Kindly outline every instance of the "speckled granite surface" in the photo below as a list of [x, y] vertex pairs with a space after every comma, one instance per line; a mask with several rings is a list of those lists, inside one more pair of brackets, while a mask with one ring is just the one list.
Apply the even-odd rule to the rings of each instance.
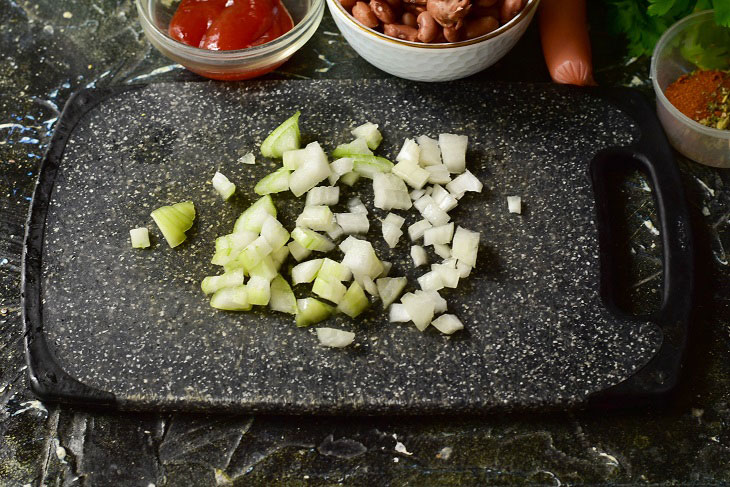
[[[726, 485], [730, 480], [730, 279], [726, 249], [730, 243], [730, 173], [678, 159], [698, 233], [700, 292], [687, 377], [669, 406], [618, 413], [573, 412], [553, 414], [495, 415], [484, 417], [399, 418], [239, 416], [109, 413], [40, 403], [31, 395], [27, 384], [19, 305], [19, 272], [23, 227], [41, 155], [48, 143], [59, 109], [73, 92], [88, 85], [106, 86], [132, 80], [188, 79], [188, 75], [154, 52], [142, 37], [131, 0], [80, 2], [69, 0], [0, 0], [0, 287], [0, 484], [12, 486], [36, 485], [85, 486], [342, 485]], [[657, 224], [643, 180], [632, 177], [620, 192], [627, 197], [625, 212], [634, 260], [630, 293], [639, 308], [657, 303], [661, 287], [658, 238], [650, 229]], [[358, 59], [326, 16], [316, 36], [272, 78], [383, 78], [387, 76]], [[601, 85], [636, 85], [651, 97], [647, 59], [625, 59], [621, 42], [606, 32], [601, 0], [588, 2], [597, 79]], [[509, 56], [474, 80], [547, 81], [536, 29], [531, 28]]]
[[[589, 161], [601, 148], [629, 145], [639, 130], [626, 115], [599, 98], [580, 91], [533, 85], [453, 83], [455, 95], [437, 87], [392, 81], [289, 81], [239, 85], [211, 83], [159, 84], [109, 97], [83, 117], [71, 136], [57, 176], [47, 220], [41, 284], [43, 325], [62, 368], [85, 384], [112, 393], [127, 407], [237, 407], [272, 412], [350, 411], [371, 412], [483, 411], [492, 408], [574, 404], [632, 374], [654, 355], [662, 336], [652, 324], [617, 320], [602, 306], [598, 292], [598, 257], [593, 196], [586, 174]], [[350, 139], [349, 128], [368, 119], [379, 123], [386, 139], [377, 152], [393, 160], [405, 137], [446, 132], [470, 136], [469, 169], [487, 185], [484, 193], [467, 195], [452, 215], [453, 221], [483, 235], [480, 264], [458, 289], [442, 291], [452, 311], [462, 319], [468, 332], [448, 339], [435, 331], [423, 334], [411, 326], [390, 324], [378, 303], [355, 322], [342, 315], [326, 323], [356, 332], [356, 347], [342, 351], [320, 348], [313, 331], [295, 328], [291, 317], [259, 308], [249, 313], [223, 313], [212, 310], [197, 286], [204, 276], [219, 271], [209, 263], [215, 237], [229, 232], [238, 214], [256, 199], [252, 184], [273, 170], [275, 163], [261, 159], [254, 167], [238, 163], [241, 154], [256, 150], [264, 136], [297, 109], [305, 111], [300, 121], [305, 141], [318, 139], [327, 150]], [[197, 206], [197, 221], [187, 245], [171, 251], [163, 242], [146, 252], [129, 248], [128, 229], [144, 224], [158, 235], [148, 216], [152, 208], [191, 199]], [[388, 213], [372, 207], [372, 183], [365, 178], [341, 196], [340, 212], [349, 198], [359, 194], [372, 210], [370, 236], [381, 258], [395, 264], [390, 276], [408, 275], [413, 290], [422, 271], [413, 268], [406, 236], [393, 251], [383, 241], [377, 221]], [[232, 203], [222, 202], [207, 181], [217, 169], [239, 184], [239, 193]], [[283, 222], [291, 228], [304, 203], [287, 193], [274, 196]], [[526, 211], [519, 217], [506, 211], [506, 195], [522, 194]], [[408, 226], [422, 217], [414, 210], [402, 213]], [[545, 115], [536, 121], [533, 106], [542, 104]], [[308, 286], [297, 286], [299, 297], [309, 296]]]

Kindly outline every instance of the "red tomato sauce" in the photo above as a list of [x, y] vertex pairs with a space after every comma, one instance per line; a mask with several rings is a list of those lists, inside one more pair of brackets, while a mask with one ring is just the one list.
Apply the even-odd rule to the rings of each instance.
[[168, 31], [170, 36], [179, 41], [188, 45], [210, 50], [236, 50], [264, 44], [281, 36], [293, 28], [293, 20], [280, 0], [182, 0], [169, 25]]

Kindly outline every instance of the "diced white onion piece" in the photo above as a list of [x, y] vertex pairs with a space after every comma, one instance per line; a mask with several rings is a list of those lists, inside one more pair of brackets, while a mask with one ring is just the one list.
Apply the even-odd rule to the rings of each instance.
[[377, 173], [373, 179], [374, 201], [374, 206], [385, 210], [396, 209], [409, 209], [412, 205], [406, 185], [401, 178], [392, 173]]
[[423, 193], [430, 196], [432, 194], [433, 190], [433, 186], [428, 186], [424, 188], [425, 193]]
[[289, 255], [289, 250], [288, 246], [284, 245], [271, 253], [270, 256], [274, 264], [274, 267], [278, 270], [285, 261]]
[[463, 135], [445, 134], [439, 134], [439, 145], [441, 152], [443, 162], [447, 167], [451, 173], [462, 173], [465, 169], [465, 160], [468, 141], [468, 137]]
[[434, 327], [442, 333], [449, 335], [464, 328], [462, 323], [455, 315], [451, 314], [443, 314], [431, 322]]
[[296, 241], [291, 241], [288, 245], [289, 250], [292, 256], [299, 262], [306, 258], [311, 254], [311, 250], [309, 250], [303, 247]]
[[382, 231], [383, 237], [386, 242], [390, 248], [394, 248], [397, 244], [400, 238], [403, 234], [403, 231], [398, 227], [386, 221], [382, 221]]
[[446, 189], [455, 197], [459, 199], [468, 191], [477, 192], [481, 192], [483, 188], [483, 185], [476, 176], [475, 176], [468, 170], [455, 178], [449, 183], [446, 185]]
[[349, 143], [338, 145], [332, 153], [332, 156], [338, 158], [359, 155], [372, 155], [373, 153], [368, 146], [367, 142], [364, 138], [358, 137]]
[[345, 158], [340, 158], [330, 163], [331, 173], [329, 177], [329, 181], [331, 185], [334, 185], [340, 177], [344, 176], [345, 174], [352, 173], [354, 165], [353, 159], [348, 157], [343, 157]]
[[334, 240], [340, 237], [345, 234], [345, 233], [341, 226], [335, 221], [330, 228], [326, 230], [327, 235], [332, 239]]
[[322, 277], [329, 280], [348, 281], [352, 279], [352, 273], [345, 265], [328, 258], [324, 258], [321, 267], [318, 272], [318, 277]]
[[316, 206], [325, 205], [329, 206], [336, 205], [339, 200], [339, 194], [340, 192], [339, 187], [333, 186], [318, 186], [311, 189], [307, 194], [305, 205], [308, 206]]
[[340, 250], [344, 253], [346, 253], [357, 244], [358, 239], [357, 238], [352, 236], [348, 236], [345, 240], [342, 241], [339, 245]]
[[305, 248], [316, 251], [325, 252], [332, 250], [335, 246], [333, 242], [327, 238], [310, 229], [298, 227], [297, 226], [291, 234], [292, 238]]
[[438, 164], [440, 165], [428, 166], [425, 168], [429, 173], [429, 177], [428, 182], [432, 184], [446, 184], [451, 181], [451, 177], [447, 167], [442, 164]]
[[134, 248], [145, 248], [150, 247], [149, 233], [147, 227], [141, 227], [139, 228], [131, 229], [130, 232], [131, 246]]
[[466, 229], [462, 227], [458, 227], [454, 233], [451, 256], [472, 267], [475, 267], [479, 244], [480, 234]]
[[396, 161], [409, 163], [415, 165], [419, 164], [420, 156], [420, 148], [418, 144], [412, 139], [406, 139], [401, 149], [396, 157]]
[[407, 293], [401, 300], [411, 320], [420, 331], [424, 331], [428, 326], [432, 320], [434, 315], [434, 303], [426, 296], [419, 296], [412, 293]]
[[358, 279], [358, 283], [371, 295], [376, 297], [380, 296], [375, 281], [371, 278], [367, 276], [363, 276]]
[[350, 241], [342, 263], [350, 269], [354, 275], [366, 276], [372, 279], [377, 277], [383, 272], [383, 267], [374, 250], [370, 242], [358, 239], [354, 239]]
[[314, 280], [322, 265], [324, 259], [313, 259], [313, 260], [302, 262], [291, 269], [292, 283], [295, 285], [302, 283], [308, 283]]
[[415, 266], [418, 267], [424, 265], [428, 263], [428, 259], [427, 254], [424, 248], [418, 245], [413, 245], [410, 250], [410, 254]]
[[221, 289], [228, 287], [233, 287], [242, 285], [244, 281], [244, 276], [243, 269], [236, 269], [217, 276], [208, 276], [203, 279], [201, 286], [202, 291], [206, 294], [211, 294]]
[[451, 249], [448, 245], [444, 244], [434, 244], [433, 247], [436, 254], [443, 259], [448, 259], [452, 257], [452, 253]]
[[281, 168], [276, 171], [267, 175], [259, 181], [257, 183], [254, 188], [254, 193], [261, 195], [283, 192], [289, 189], [289, 185], [290, 171], [285, 168]]
[[238, 162], [240, 162], [244, 164], [251, 165], [255, 164], [255, 156], [252, 152], [248, 152], [238, 159]]
[[246, 311], [251, 309], [251, 305], [248, 300], [247, 289], [245, 285], [239, 285], [241, 286], [223, 288], [215, 292], [211, 298], [210, 303], [211, 307], [223, 310], [234, 311]]
[[418, 221], [408, 227], [408, 233], [411, 241], [415, 241], [422, 237], [427, 229], [433, 228], [430, 222], [424, 219], [419, 221]]
[[223, 266], [236, 259], [244, 248], [252, 242], [258, 237], [257, 233], [245, 230], [242, 230], [237, 232], [219, 237], [215, 241], [216, 252], [210, 262], [215, 265], [219, 265]]
[[440, 276], [443, 286], [449, 288], [457, 288], [460, 277], [460, 274], [458, 270], [447, 265], [441, 264], [433, 264], [432, 267], [432, 272], [436, 272]]
[[392, 173], [398, 176], [415, 189], [421, 189], [428, 181], [430, 173], [421, 167], [416, 163], [404, 161], [393, 166]]
[[433, 186], [433, 191], [431, 195], [433, 199], [440, 208], [446, 212], [450, 211], [458, 205], [458, 200], [440, 185], [437, 184]]
[[389, 273], [392, 268], [392, 263], [387, 261], [380, 261], [383, 266], [383, 270], [380, 275], [379, 277], [387, 277]]
[[234, 193], [236, 188], [235, 184], [231, 183], [227, 177], [220, 172], [216, 172], [212, 179], [212, 183], [214, 188], [220, 195], [225, 201]]
[[247, 269], [251, 269], [257, 266], [261, 261], [263, 259], [271, 253], [273, 249], [264, 236], [260, 236], [243, 249], [240, 256], [241, 261]]
[[249, 303], [253, 305], [265, 305], [269, 304], [270, 298], [270, 280], [260, 276], [252, 276], [247, 283], [246, 287], [248, 295]]
[[270, 195], [265, 195], [255, 202], [239, 216], [235, 223], [233, 233], [236, 233], [245, 230], [253, 232], [260, 233], [264, 222], [269, 215], [276, 217], [277, 213], [272, 199]]
[[337, 224], [341, 227], [344, 233], [349, 235], [361, 233], [364, 234], [369, 231], [369, 221], [366, 214], [358, 213], [339, 213], [335, 215]]
[[331, 228], [334, 221], [334, 215], [328, 206], [322, 205], [318, 206], [306, 206], [296, 220], [296, 226], [298, 227], [307, 228], [318, 231], [325, 231]]
[[288, 170], [293, 171], [299, 168], [304, 162], [307, 158], [308, 153], [306, 148], [298, 149], [287, 151], [282, 154], [282, 161], [283, 167]]
[[469, 276], [472, 270], [472, 267], [465, 263], [461, 261], [458, 261], [456, 267], [459, 272], [460, 278], [465, 278]]
[[521, 196], [507, 196], [508, 209], [510, 213], [521, 214]]
[[353, 343], [355, 337], [355, 333], [331, 328], [322, 327], [320, 328], [316, 328], [317, 337], [321, 345], [336, 348], [343, 348]]
[[393, 278], [383, 277], [385, 278], [380, 278], [375, 281], [378, 291], [378, 293], [382, 301], [383, 308], [386, 309], [400, 296], [407, 283], [407, 277], [397, 277]]
[[369, 148], [375, 150], [379, 145], [382, 140], [382, 135], [378, 129], [379, 125], [370, 122], [366, 122], [352, 130], [351, 133], [354, 137], [365, 139]]
[[437, 226], [444, 225], [449, 222], [450, 218], [448, 214], [438, 206], [431, 196], [425, 195], [415, 202], [414, 201], [414, 206], [419, 210], [423, 217], [427, 219], [433, 226]]
[[340, 281], [327, 279], [323, 277], [319, 273], [313, 284], [312, 292], [322, 298], [328, 300], [337, 304], [341, 301], [347, 290], [347, 289]]
[[404, 218], [394, 213], [388, 213], [388, 214], [384, 220], [385, 223], [388, 223], [393, 225], [397, 227], [397, 228], [401, 228], [406, 220]]
[[428, 229], [424, 232], [424, 245], [447, 244], [451, 242], [454, 232], [454, 223], [453, 222]]
[[325, 153], [317, 142], [312, 142], [304, 149], [307, 151], [306, 158], [299, 167], [290, 176], [289, 181], [290, 189], [295, 196], [299, 197], [324, 180], [328, 178], [331, 173], [330, 167]]
[[277, 250], [284, 246], [289, 240], [290, 234], [276, 218], [269, 215], [262, 225], [261, 234], [264, 237], [271, 247], [273, 251]]
[[270, 294], [269, 307], [274, 310], [290, 314], [297, 314], [297, 307], [296, 298], [289, 284], [281, 275], [277, 275], [270, 283]]
[[431, 271], [419, 277], [417, 280], [422, 290], [427, 291], [438, 291], [444, 287], [440, 274], [434, 271]]
[[407, 322], [411, 321], [410, 317], [404, 305], [400, 303], [393, 303], [389, 309], [389, 322]]
[[368, 214], [367, 207], [364, 205], [359, 197], [354, 197], [349, 200], [347, 204], [348, 208], [351, 213], [357, 213]]
[[415, 189], [411, 191], [409, 195], [410, 197], [413, 201], [417, 200], [427, 192], [423, 189]]
[[264, 278], [269, 281], [273, 279], [277, 275], [278, 269], [270, 255], [268, 255], [261, 260], [256, 266], [248, 270], [250, 276], [252, 277], [256, 276]]
[[352, 318], [355, 318], [368, 308], [370, 303], [361, 286], [357, 282], [353, 282], [338, 304], [337, 310], [347, 315]]
[[420, 148], [420, 157], [419, 159], [420, 165], [424, 167], [442, 164], [441, 153], [437, 140], [429, 137], [425, 135], [421, 135], [415, 139]]
[[436, 291], [431, 291], [417, 290], [413, 292], [415, 295], [426, 299], [433, 303], [434, 309], [434, 313], [437, 314], [443, 313], [447, 311], [447, 303], [445, 299]]
[[306, 327], [324, 320], [330, 316], [334, 310], [333, 307], [314, 298], [297, 299], [297, 308], [296, 323], [298, 327]]
[[353, 171], [345, 174], [340, 178], [342, 182], [343, 183], [349, 186], [353, 186], [360, 178], [361, 177], [359, 173]]

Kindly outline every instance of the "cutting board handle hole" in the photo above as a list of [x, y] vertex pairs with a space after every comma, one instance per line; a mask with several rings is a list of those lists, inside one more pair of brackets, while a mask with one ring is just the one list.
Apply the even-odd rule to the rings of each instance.
[[601, 259], [601, 294], [607, 305], [619, 314], [637, 317], [651, 316], [658, 312], [662, 305], [664, 283], [662, 231], [659, 219], [654, 190], [650, 176], [644, 171], [642, 162], [632, 155], [618, 152], [599, 155], [600, 165], [599, 175], [593, 174], [597, 208]]

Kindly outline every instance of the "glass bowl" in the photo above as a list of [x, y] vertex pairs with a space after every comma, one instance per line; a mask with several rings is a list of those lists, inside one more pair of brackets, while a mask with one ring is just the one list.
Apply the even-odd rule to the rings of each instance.
[[463, 78], [484, 70], [506, 55], [523, 35], [533, 18], [540, 0], [529, 0], [521, 12], [514, 18], [494, 31], [477, 38], [459, 42], [427, 44], [396, 39], [361, 24], [341, 5], [339, 0], [327, 0], [327, 6], [338, 28], [352, 48], [369, 63], [386, 72], [401, 78], [417, 81], [439, 82]]
[[258, 77], [275, 69], [286, 61], [312, 37], [322, 18], [324, 10], [324, 0], [281, 0], [291, 15], [294, 22], [294, 28], [282, 36], [264, 44], [241, 50], [217, 51], [202, 49], [184, 44], [170, 37], [167, 32], [169, 23], [180, 1], [160, 0], [135, 0], [143, 31], [152, 45], [168, 58], [205, 77], [220, 80], [240, 80]]
[[[664, 93], [667, 86], [681, 76], [697, 70], [698, 66], [684, 57], [681, 51], [683, 45], [691, 40], [696, 41], [697, 32], [702, 32], [704, 37], [714, 37], [705, 34], [721, 30], [729, 30], [718, 25], [714, 19], [714, 11], [710, 10], [696, 13], [688, 16], [676, 23], [665, 32], [657, 44], [652, 56], [650, 73], [657, 100], [657, 113], [672, 146], [688, 158], [706, 165], [725, 168], [730, 167], [730, 130], [722, 130], [705, 126], [686, 116], [673, 106]], [[724, 67], [719, 65], [719, 69], [730, 69], [730, 59], [726, 59]], [[712, 48], [708, 45], [703, 47]]]

